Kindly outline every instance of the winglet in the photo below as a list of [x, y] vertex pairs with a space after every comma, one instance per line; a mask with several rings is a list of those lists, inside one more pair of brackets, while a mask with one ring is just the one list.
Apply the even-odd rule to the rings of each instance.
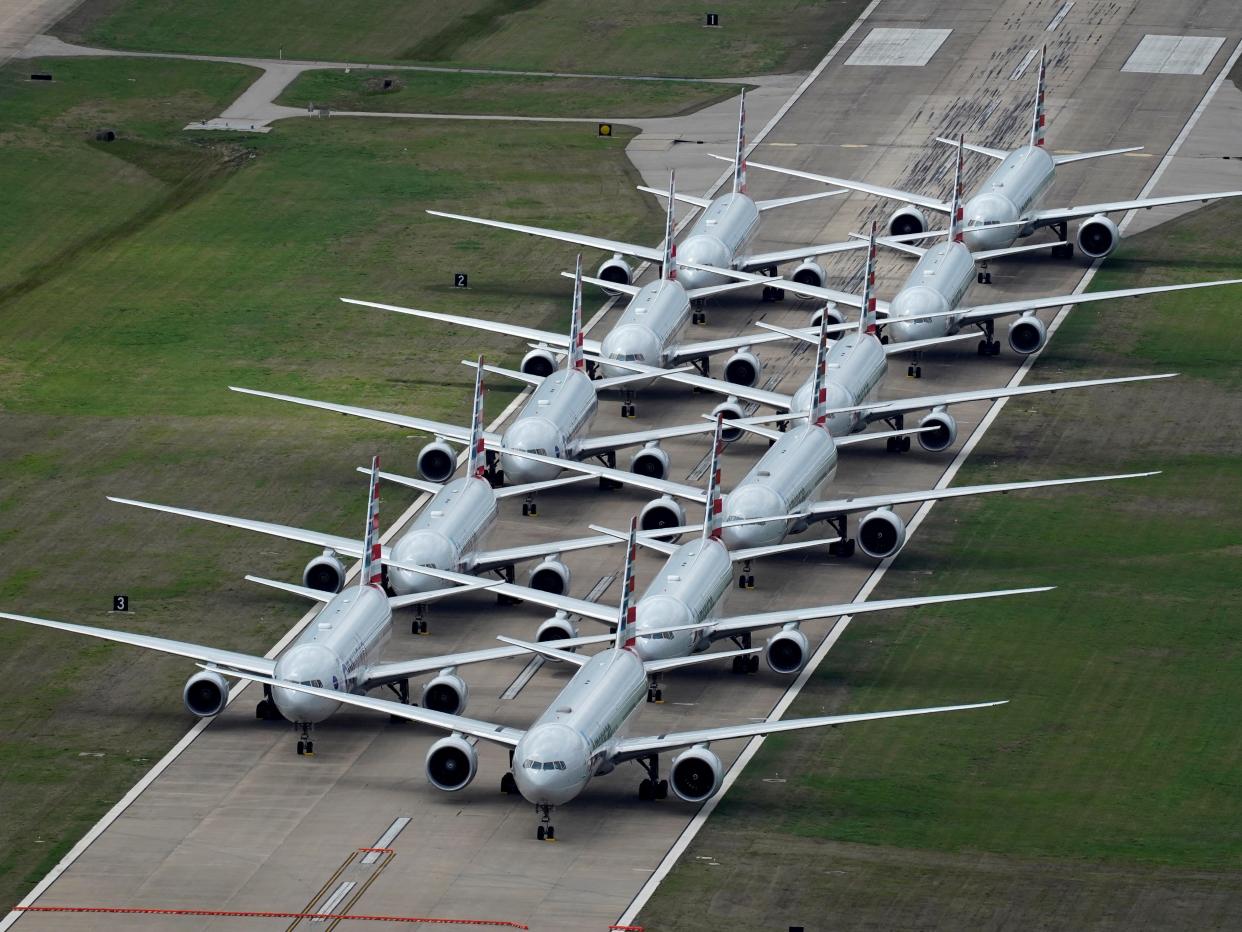
[[745, 90], [743, 89], [740, 96], [738, 134], [734, 164], [733, 193], [738, 194], [747, 194], [747, 167], [745, 157], [746, 138], [745, 131]]
[[368, 511], [364, 539], [362, 572], [361, 577], [364, 585], [382, 589], [382, 564], [381, 545], [379, 539], [379, 475], [380, 457], [376, 455], [372, 457], [368, 499]]
[[1037, 147], [1043, 147], [1045, 143], [1045, 128], [1046, 124], [1045, 101], [1046, 73], [1045, 67], [1046, 45], [1041, 48], [1034, 110], [1030, 140], [1031, 145]]
[[703, 540], [713, 539], [718, 540], [722, 539], [723, 505], [723, 494], [721, 488], [721, 457], [724, 449], [723, 432], [723, 414], [717, 414], [709, 472], [709, 481], [706, 493], [706, 511], [702, 536]]
[[670, 170], [670, 177], [663, 256], [661, 270], [662, 278], [672, 281], [677, 278], [676, 245], [674, 239], [675, 213], [676, 202], [675, 191], [675, 170]]
[[474, 389], [468, 469], [467, 475], [477, 478], [484, 478], [486, 469], [486, 458], [483, 428], [483, 402], [485, 390], [483, 382], [484, 358], [481, 354], [478, 359]]
[[582, 269], [582, 258], [579, 252], [576, 261], [567, 364], [569, 370], [585, 371], [583, 328]]
[[[875, 268], [877, 255], [876, 250], [876, 222], [872, 221], [869, 239], [869, 247], [866, 260], [859, 326], [859, 334], [875, 336], [877, 332], [877, 320], [875, 286], [876, 273]], [[825, 344], [827, 340], [826, 329], [821, 325], [820, 344]], [[821, 316], [821, 324], [826, 321], [827, 314]]]
[[636, 644], [635, 624], [636, 614], [636, 605], [634, 600], [635, 576], [634, 564], [636, 559], [637, 542], [637, 515], [631, 518], [624, 569], [615, 645], [616, 649], [633, 650]]
[[948, 233], [949, 242], [964, 242], [962, 229], [964, 216], [963, 199], [963, 190], [964, 136], [958, 135], [950, 218]]

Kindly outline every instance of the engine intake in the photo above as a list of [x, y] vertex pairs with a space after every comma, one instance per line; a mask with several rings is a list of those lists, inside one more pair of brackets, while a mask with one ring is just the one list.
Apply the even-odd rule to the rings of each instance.
[[1044, 346], [1047, 340], [1047, 329], [1042, 320], [1033, 314], [1029, 314], [1021, 317], [1009, 325], [1007, 336], [1010, 347], [1014, 352], [1025, 355], [1037, 352]]
[[917, 435], [919, 445], [929, 452], [941, 452], [948, 448], [955, 442], [957, 435], [957, 426], [955, 418], [946, 411], [933, 411], [922, 418], [917, 425], [921, 428], [935, 427], [935, 430], [923, 432]]
[[686, 523], [684, 509], [678, 501], [669, 496], [663, 496], [657, 499], [653, 500], [643, 507], [639, 517], [639, 526], [641, 530], [649, 531], [681, 526]]
[[1090, 258], [1095, 259], [1106, 257], [1116, 249], [1120, 238], [1119, 230], [1115, 223], [1105, 215], [1100, 214], [1091, 217], [1079, 225], [1076, 237], [1076, 242], [1079, 250]]
[[813, 313], [809, 326], [818, 328], [826, 315], [829, 325], [838, 325], [845, 322], [845, 316], [840, 310], [835, 302], [828, 302], [825, 307]]
[[218, 672], [206, 669], [195, 674], [188, 679], [183, 690], [183, 701], [188, 711], [201, 718], [209, 717], [219, 714], [225, 707], [229, 693], [228, 681]]
[[528, 581], [531, 588], [541, 591], [559, 595], [565, 594], [569, 591], [571, 582], [571, 572], [569, 567], [560, 560], [554, 557], [548, 557], [535, 566], [530, 572]]
[[455, 734], [438, 740], [429, 750], [426, 759], [426, 773], [429, 781], [439, 789], [452, 792], [465, 788], [473, 779], [477, 771], [478, 756], [475, 747], [459, 736]]
[[554, 354], [548, 347], [540, 346], [527, 353], [523, 358], [520, 365], [520, 370], [529, 375], [541, 378], [546, 378], [555, 372], [557, 368], [557, 362]]
[[451, 477], [456, 467], [456, 457], [454, 449], [447, 443], [439, 438], [421, 448], [418, 458], [417, 464], [420, 474], [429, 481], [440, 483], [445, 482]]
[[341, 561], [333, 552], [325, 551], [324, 553], [308, 562], [303, 573], [303, 585], [308, 588], [326, 592], [336, 593], [341, 591], [346, 575], [345, 569]]
[[748, 349], [743, 349], [733, 354], [725, 364], [725, 377], [728, 382], [749, 387], [754, 386], [759, 380], [762, 369], [762, 364], [756, 355]]
[[667, 478], [670, 473], [671, 463], [668, 453], [659, 446], [657, 442], [651, 442], [631, 457], [629, 468], [631, 472], [650, 478], [663, 479]]
[[669, 783], [675, 794], [681, 799], [688, 802], [701, 802], [713, 796], [720, 788], [723, 777], [723, 768], [717, 755], [705, 747], [693, 747], [677, 756], [670, 768]]
[[827, 279], [827, 274], [822, 265], [811, 259], [806, 259], [795, 269], [791, 277], [794, 282], [815, 287], [823, 287]]
[[765, 659], [770, 669], [779, 674], [792, 674], [800, 672], [807, 661], [809, 654], [809, 643], [805, 634], [796, 628], [789, 628], [775, 634], [767, 642], [765, 649]]
[[[544, 621], [537, 630], [536, 637], [537, 642], [559, 641], [579, 637], [579, 628], [570, 622], [567, 616], [562, 612], [558, 612], [555, 616]], [[577, 648], [567, 648], [571, 651], [576, 651]]]
[[454, 672], [443, 671], [424, 685], [421, 693], [420, 704], [425, 708], [449, 714], [459, 715], [464, 712], [469, 699], [469, 688], [465, 681]]
[[856, 537], [859, 547], [870, 557], [882, 559], [895, 554], [904, 544], [906, 537], [906, 524], [894, 511], [878, 510], [869, 513], [860, 520]]
[[921, 210], [912, 206], [905, 206], [894, 212], [890, 217], [887, 224], [889, 235], [894, 236], [902, 236], [920, 233], [928, 229], [927, 219]]
[[722, 428], [721, 437], [724, 442], [731, 443], [740, 438], [743, 432], [741, 428], [731, 427], [727, 424], [730, 420], [744, 418], [744, 413], [738, 401], [731, 397], [727, 400], [719, 404], [710, 412], [713, 419], [718, 415], [723, 415], [724, 421]]
[[[630, 284], [633, 279], [633, 271], [630, 265], [618, 254], [607, 260], [600, 265], [597, 272], [597, 277], [606, 281], [626, 285]], [[610, 290], [605, 287], [605, 291], [611, 294], [616, 294], [620, 292]]]

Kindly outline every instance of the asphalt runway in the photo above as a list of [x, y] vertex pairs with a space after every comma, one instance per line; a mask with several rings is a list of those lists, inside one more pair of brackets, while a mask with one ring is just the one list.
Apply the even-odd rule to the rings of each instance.
[[[630, 764], [596, 780], [581, 798], [556, 812], [557, 843], [536, 843], [534, 807], [498, 792], [507, 753], [481, 744], [479, 774], [471, 787], [453, 795], [434, 790], [424, 778], [423, 757], [438, 733], [344, 711], [316, 730], [316, 758], [298, 758], [291, 728], [254, 721], [257, 691], [251, 688], [195, 740], [39, 897], [36, 904], [298, 912], [329, 907], [369, 915], [487, 918], [520, 922], [539, 930], [605, 929], [622, 915], [699, 808], [671, 800], [649, 804], [636, 798], [641, 769]], [[932, 135], [964, 132], [970, 141], [1011, 146], [1026, 139], [1034, 74], [1011, 78], [1033, 46], [1049, 42], [1049, 146], [1056, 152], [1146, 144], [1146, 154], [1063, 167], [1044, 205], [1133, 197], [1141, 190], [1242, 38], [1242, 10], [1228, 2], [1078, 2], [1058, 19], [1063, 2], [883, 0], [751, 158], [945, 195], [949, 149], [928, 144]], [[665, 704], [642, 708], [630, 731], [639, 734], [764, 718], [790, 683], [767, 671], [740, 679], [722, 662], [665, 677]], [[851, 600], [876, 565], [864, 557], [839, 562], [816, 549], [756, 564], [757, 588], [732, 593], [729, 613]], [[389, 652], [394, 659], [486, 646], [500, 633], [530, 636], [547, 613], [478, 596], [435, 607], [429, 637], [412, 637], [402, 617]], [[491, 545], [580, 535], [588, 521], [619, 527], [649, 498], [631, 490], [602, 494], [587, 482], [541, 498], [539, 518], [520, 518], [520, 502], [508, 501]], [[844, 450], [832, 496], [934, 487], [956, 453], [887, 455], [882, 442]], [[512, 700], [501, 698], [525, 664], [515, 661], [466, 668], [472, 716], [525, 727], [565, 683], [568, 672], [546, 664]], [[1003, 385], [1021, 362], [1007, 347], [998, 358], [978, 358], [972, 343], [924, 356], [922, 380], [908, 379], [900, 356], [880, 394], [887, 397]], [[853, 195], [777, 212], [766, 217], [756, 249], [838, 240], [892, 209]], [[972, 288], [967, 303], [1073, 291], [1088, 263], [1053, 261], [1043, 252], [992, 265], [994, 285]], [[1220, 36], [1225, 40], [1201, 74], [1155, 75], [1121, 71], [1145, 34]], [[877, 67], [844, 64], [873, 27], [953, 30], [925, 66]], [[21, 929], [254, 929], [255, 919], [28, 913], [16, 925]], [[601, 404], [597, 433], [692, 421], [715, 402], [678, 389], [640, 395], [637, 421], [622, 421], [612, 400]], [[749, 295], [712, 303], [707, 327], [691, 328], [690, 339], [739, 333], [760, 318], [792, 326], [805, 321], [811, 302], [764, 305]], [[569, 554], [577, 595], [620, 570], [620, 549]], [[808, 371], [811, 355], [785, 349], [761, 353], [783, 390], [792, 390]], [[700, 477], [706, 440], [670, 442], [675, 478]], [[728, 488], [764, 450], [763, 441], [749, 440], [730, 446], [723, 469]], [[751, 190], [762, 198], [812, 191], [813, 185], [751, 170]], [[394, 428], [384, 468], [412, 473], [418, 446]], [[887, 256], [881, 264], [880, 297], [891, 297], [910, 260]], [[861, 256], [828, 264], [833, 283], [857, 286]], [[982, 696], [927, 692], [926, 705], [1004, 698], [1004, 683]], [[954, 409], [964, 440], [989, 407], [979, 403]], [[389, 486], [383, 517], [391, 520], [414, 496]], [[650, 552], [639, 561], [640, 589], [661, 563]], [[966, 187], [969, 191], [990, 166], [973, 156]], [[177, 540], [173, 523], [152, 515], [152, 532]], [[1013, 586], [1056, 583], [1014, 569]], [[728, 764], [743, 746], [732, 742], [714, 747]], [[830, 634], [823, 622], [803, 626], [814, 642]], [[392, 848], [367, 864], [358, 848]], [[1036, 478], [1013, 465], [999, 480]], [[1162, 390], [1156, 385], [1114, 389], [1136, 395]], [[1057, 379], [1055, 367], [1039, 367], [1037, 379]], [[615, 582], [601, 598], [615, 602]]]

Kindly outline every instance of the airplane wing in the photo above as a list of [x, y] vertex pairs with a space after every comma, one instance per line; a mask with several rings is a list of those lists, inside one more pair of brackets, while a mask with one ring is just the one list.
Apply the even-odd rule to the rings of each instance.
[[[231, 390], [246, 394], [273, 399], [381, 422], [405, 428], [424, 432], [463, 442], [468, 442], [470, 431], [464, 427], [426, 419], [358, 407], [314, 400], [280, 394], [231, 386]], [[501, 436], [491, 432], [484, 432], [485, 439], [492, 443], [498, 442]]]
[[1157, 475], [1159, 471], [1139, 473], [1006, 483], [998, 483], [901, 493], [892, 493], [816, 502], [808, 510], [807, 515], [814, 520], [881, 508], [983, 494], [1004, 493], [1020, 490], [1144, 477]]
[[[770, 331], [766, 333], [750, 333], [721, 339], [676, 345], [668, 350], [673, 364], [692, 361], [721, 352], [790, 339], [799, 339], [817, 344], [819, 337], [819, 327], [796, 330], [785, 329], [759, 322], [758, 326]], [[831, 324], [825, 330], [830, 334], [838, 334], [857, 330], [858, 325], [855, 321], [839, 324]]]
[[684, 498], [701, 504], [706, 502], [706, 493], [701, 489], [691, 486], [660, 479], [644, 476], [634, 473], [584, 461], [567, 460], [523, 451], [498, 448], [499, 452], [591, 475], [648, 490]]
[[779, 264], [860, 249], [867, 248], [869, 241], [864, 239], [816, 245], [748, 255], [741, 260], [740, 267], [745, 270]]
[[371, 710], [450, 732], [457, 732], [508, 747], [515, 747], [525, 732], [521, 729], [436, 711], [389, 700], [319, 688], [239, 671], [238, 676], [251, 681], [320, 697], [328, 700]]
[[[564, 348], [568, 346], [568, 334], [541, 330], [503, 322], [428, 311], [348, 298], [340, 298], [342, 302], [355, 305], [389, 311], [494, 333], [500, 333], [546, 344], [550, 346]], [[585, 350], [589, 352], [599, 352], [599, 341], [584, 338], [583, 343]]]
[[49, 620], [30, 616], [0, 612], [0, 617], [29, 624], [138, 647], [216, 665], [222, 668], [221, 672], [232, 675], [234, 671], [270, 676], [274, 674], [276, 660], [174, 640], [102, 628]]
[[[812, 297], [861, 309], [861, 295], [809, 285], [805, 285], [781, 278], [774, 278], [755, 273], [682, 261], [678, 264], [683, 267], [730, 276], [749, 283], [774, 286], [808, 297]], [[816, 342], [818, 338], [818, 330], [816, 329]], [[868, 241], [861, 241], [865, 246]]]
[[1051, 591], [1054, 587], [1025, 588], [932, 596], [912, 597], [862, 602], [852, 602], [798, 609], [791, 609], [729, 617], [719, 620], [710, 632], [714, 640], [773, 627], [846, 615], [854, 615], [931, 605]]
[[668, 372], [660, 376], [663, 380], [670, 381], [728, 396], [734, 396], [741, 399], [772, 407], [778, 410], [787, 411], [792, 403], [792, 395], [744, 386], [724, 380], [701, 376], [696, 373], [678, 372]]
[[1077, 304], [1185, 290], [1226, 285], [1242, 284], [1242, 279], [1223, 280], [1085, 293], [1019, 300], [962, 308], [957, 311], [961, 316], [961, 324], [967, 324], [1030, 311], [1059, 307], [1070, 304]]
[[1196, 202], [1206, 203], [1210, 200], [1242, 196], [1242, 190], [1221, 192], [1157, 197], [1083, 205], [1036, 211], [1029, 218], [1037, 228], [1092, 215]]
[[[847, 189], [900, 201], [944, 213], [949, 213], [952, 207], [949, 203], [937, 199], [898, 189], [787, 168], [747, 160], [747, 168], [757, 168], [791, 176], [838, 186]], [[732, 162], [731, 158], [714, 155], [711, 157]]]
[[872, 713], [860, 713], [787, 720], [766, 721], [641, 737], [626, 738], [617, 742], [611, 759], [615, 764], [649, 755], [711, 742], [751, 737], [776, 733], [892, 718], [976, 709], [1005, 704], [1006, 700], [981, 703]]
[[705, 424], [691, 424], [649, 429], [595, 437], [588, 437], [578, 442], [576, 452], [579, 456], [588, 457], [654, 441], [696, 434], [714, 432], [714, 422]]
[[[475, 551], [471, 558], [470, 572], [485, 572], [494, 568], [535, 559], [540, 559], [550, 555], [619, 544], [623, 541], [605, 534], [596, 536], [523, 545], [508, 548]], [[591, 476], [582, 476], [584, 480]]]
[[467, 216], [432, 210], [427, 210], [429, 214], [440, 217], [468, 222], [589, 247], [611, 252], [634, 256], [657, 262], [663, 261], [663, 252], [659, 249], [631, 243], [538, 227]]
[[827, 415], [860, 412], [865, 412], [866, 421], [873, 421], [911, 412], [962, 403], [1073, 389], [1170, 378], [1178, 373], [1159, 374], [1027, 385], [957, 392], [900, 399], [840, 408], [828, 409]]

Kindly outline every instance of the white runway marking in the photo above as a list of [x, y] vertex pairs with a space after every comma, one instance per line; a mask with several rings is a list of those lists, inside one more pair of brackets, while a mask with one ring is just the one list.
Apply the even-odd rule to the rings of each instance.
[[1009, 81], [1017, 80], [1023, 76], [1027, 69], [1038, 53], [1037, 49], [1030, 49], [1020, 63], [1014, 68], [1009, 77]]
[[[404, 828], [412, 821], [411, 817], [403, 816], [396, 819], [388, 829], [376, 841], [372, 847], [376, 849], [390, 848], [392, 843]], [[375, 863], [380, 857], [380, 851], [370, 851], [363, 858], [361, 863], [368, 865]]]
[[1074, 5], [1074, 0], [1068, 0], [1062, 6], [1046, 28], [1047, 32], [1055, 31], [1068, 14]]
[[874, 28], [855, 50], [847, 61], [846, 65], [873, 66], [923, 66], [929, 61], [953, 30], [946, 29]]
[[[317, 911], [329, 915], [333, 914], [347, 894], [356, 886], [356, 881], [343, 881], [332, 894]], [[312, 922], [324, 922], [328, 920], [322, 916], [309, 920]]]
[[1144, 36], [1121, 70], [1127, 72], [1161, 74], [1202, 75], [1225, 40], [1221, 37], [1172, 36], [1148, 34]]

